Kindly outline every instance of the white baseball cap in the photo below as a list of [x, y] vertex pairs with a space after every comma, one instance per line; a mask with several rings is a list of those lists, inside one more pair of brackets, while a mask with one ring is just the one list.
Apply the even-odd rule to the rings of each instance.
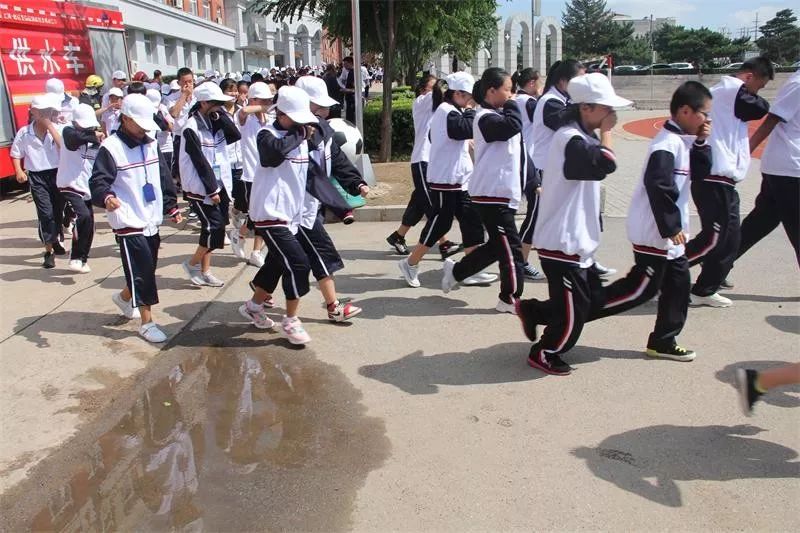
[[249, 86], [248, 92], [248, 98], [268, 99], [272, 99], [273, 96], [269, 87], [266, 83], [262, 82], [257, 82]]
[[215, 71], [210, 69], [206, 69], [203, 75], [206, 79], [213, 78], [215, 77]]
[[242, 80], [248, 82], [248, 84], [251, 80], [251, 75], [247, 73], [246, 73], [242, 75]]
[[633, 102], [617, 95], [607, 76], [601, 73], [591, 73], [572, 78], [568, 85], [567, 90], [573, 103], [598, 104], [617, 108], [631, 105]]
[[96, 128], [100, 126], [97, 120], [94, 109], [89, 104], [79, 104], [74, 111], [72, 121], [82, 128]]
[[301, 89], [293, 86], [283, 86], [278, 91], [278, 103], [270, 108], [271, 111], [276, 108], [288, 116], [294, 123], [303, 124], [319, 123], [318, 119], [310, 110], [310, 99], [307, 93]]
[[207, 101], [214, 101], [225, 102], [233, 100], [233, 97], [225, 95], [217, 84], [213, 83], [203, 83], [194, 89], [194, 96], [198, 102]]
[[312, 76], [303, 76], [296, 81], [295, 86], [303, 90], [308, 94], [310, 101], [321, 107], [330, 107], [338, 104], [339, 102], [329, 96], [327, 90], [327, 85], [323, 79]]
[[61, 103], [59, 98], [55, 95], [51, 93], [47, 93], [42, 95], [37, 95], [32, 98], [31, 105], [31, 109], [43, 110], [50, 109], [57, 110], [61, 110]]
[[454, 90], [463, 91], [471, 94], [475, 83], [474, 77], [468, 73], [462, 71], [450, 74], [445, 79], [449, 90]]
[[113, 79], [122, 80], [127, 80], [127, 74], [121, 70], [117, 70], [113, 72], [112, 77], [112, 81]]
[[56, 78], [51, 78], [46, 81], [45, 88], [45, 92], [59, 96], [61, 99], [65, 98], [65, 88], [64, 83], [60, 80]]
[[180, 90], [181, 88], [177, 80], [175, 79], [174, 79], [169, 83], [169, 87], [170, 91], [176, 90]]
[[153, 89], [148, 89], [146, 92], [146, 96], [152, 103], [157, 110], [161, 102], [161, 94], [159, 90]]
[[121, 114], [130, 118], [139, 126], [148, 131], [152, 131], [160, 129], [153, 119], [154, 112], [152, 103], [145, 95], [137, 94], [130, 94], [123, 99], [121, 110]]
[[109, 97], [110, 96], [114, 96], [123, 97], [125, 96], [123, 92], [120, 88], [116, 87], [112, 87], [108, 92]]

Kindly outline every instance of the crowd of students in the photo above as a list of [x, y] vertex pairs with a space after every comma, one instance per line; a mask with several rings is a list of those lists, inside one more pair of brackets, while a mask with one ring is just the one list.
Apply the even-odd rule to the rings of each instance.
[[[618, 169], [611, 138], [618, 108], [632, 104], [616, 94], [607, 76], [587, 73], [578, 61], [566, 60], [551, 66], [542, 91], [538, 72], [526, 68], [513, 76], [499, 68], [488, 68], [477, 81], [464, 71], [440, 79], [428, 74], [419, 83], [413, 109], [415, 139], [411, 162], [414, 190], [400, 226], [386, 240], [403, 257], [398, 266], [408, 286], [419, 287], [418, 268], [423, 255], [437, 245], [443, 261], [441, 288], [445, 293], [464, 285], [487, 285], [498, 278], [485, 270], [496, 262], [501, 276], [496, 310], [518, 316], [532, 345], [527, 362], [547, 374], [568, 375], [572, 369], [562, 357], [577, 341], [585, 322], [620, 313], [658, 296], [657, 320], [645, 346], [648, 356], [691, 362], [697, 354], [677, 344], [690, 304], [729, 307], [732, 301], [719, 294], [736, 258], [781, 223], [797, 255], [800, 164], [800, 80], [796, 72], [782, 88], [772, 109], [758, 93], [774, 76], [771, 62], [755, 57], [710, 89], [693, 80], [681, 84], [672, 95], [669, 119], [650, 144], [647, 160], [630, 202], [627, 226], [635, 263], [626, 275], [608, 284], [612, 271], [596, 261], [601, 238], [600, 182]], [[344, 264], [323, 224], [323, 207], [349, 222], [353, 215], [328, 178], [335, 178], [348, 193], [366, 195], [370, 189], [338, 147], [326, 119], [337, 104], [327, 79], [305, 72], [277, 88], [255, 77], [197, 80], [189, 68], [181, 68], [169, 86], [141, 78], [128, 83], [123, 72], [114, 73], [110, 90], [101, 96], [102, 81], [91, 75], [79, 100], [66, 94], [60, 80], [48, 80], [45, 94], [33, 98], [30, 124], [18, 132], [11, 151], [19, 182], [29, 180], [45, 249], [43, 267], [52, 268], [63, 249], [64, 210], [73, 234], [69, 269], [86, 273], [94, 228], [92, 205], [104, 208], [119, 245], [127, 285], [113, 300], [127, 318], [141, 317], [140, 335], [153, 343], [167, 340], [152, 318], [151, 307], [158, 303], [156, 269], [160, 243], [158, 229], [164, 216], [181, 221], [176, 195], [179, 188], [200, 226], [198, 247], [182, 266], [192, 284], [219, 287], [225, 283], [211, 272], [212, 253], [230, 244], [235, 255], [260, 267], [252, 281], [253, 297], [242, 305], [239, 312], [259, 328], [276, 327], [268, 315], [279, 282], [287, 302], [279, 329], [295, 345], [311, 341], [298, 316], [299, 301], [309, 290], [309, 273], [317, 279], [331, 321], [348, 320], [362, 310], [337, 296], [333, 276]], [[736, 184], [746, 176], [752, 151], [769, 136], [763, 160], [764, 181], [753, 212], [740, 224]], [[525, 280], [547, 280], [549, 300], [522, 299]], [[701, 231], [690, 240], [688, 203], [691, 194], [700, 215]], [[427, 221], [413, 250], [407, 249], [406, 234], [425, 217]], [[460, 226], [461, 245], [446, 238], [455, 219]], [[750, 137], [746, 123], [766, 117], [763, 125]], [[352, 59], [343, 78], [337, 85], [352, 86]], [[689, 267], [703, 264], [693, 287], [690, 282]], [[515, 217], [524, 197], [527, 211], [519, 227]], [[532, 248], [538, 253], [542, 273], [529, 261]], [[251, 255], [244, 249], [250, 231], [254, 235]], [[463, 250], [462, 260], [450, 259]]]

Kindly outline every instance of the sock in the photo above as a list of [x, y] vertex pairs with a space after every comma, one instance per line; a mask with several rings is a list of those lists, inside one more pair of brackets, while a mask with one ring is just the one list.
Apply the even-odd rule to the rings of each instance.
[[256, 311], [261, 309], [261, 304], [257, 303], [255, 300], [251, 299], [246, 304], [248, 308], [252, 311]]
[[759, 393], [760, 394], [765, 394], [767, 391], [767, 389], [764, 389], [760, 384], [759, 378], [759, 374], [757, 373], [754, 380], [753, 384], [755, 391]]
[[336, 307], [339, 303], [339, 301], [337, 300], [333, 300], [335, 301], [327, 305], [327, 310], [330, 312], [332, 312]]

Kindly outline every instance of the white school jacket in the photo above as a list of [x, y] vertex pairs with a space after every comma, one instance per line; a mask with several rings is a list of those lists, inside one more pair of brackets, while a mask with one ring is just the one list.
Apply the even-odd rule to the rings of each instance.
[[512, 209], [518, 209], [521, 194], [521, 154], [522, 150], [521, 133], [516, 134], [506, 141], [487, 142], [481, 127], [481, 120], [491, 115], [502, 117], [502, 113], [495, 109], [479, 107], [473, 125], [473, 132], [475, 160], [474, 170], [469, 183], [469, 192], [472, 202], [478, 204], [507, 206]]
[[[92, 143], [79, 146], [77, 150], [71, 151], [64, 145], [61, 149], [56, 181], [59, 190], [79, 194], [86, 200], [92, 198], [89, 186], [89, 180], [100, 145]], [[62, 132], [66, 130], [73, 127], [68, 125]]]
[[[675, 245], [669, 238], [662, 235], [659, 224], [673, 236], [682, 230], [689, 236], [690, 159], [690, 153], [697, 136], [685, 134], [673, 121], [669, 121], [651, 142], [644, 170], [635, 187], [627, 216], [627, 235], [636, 252], [665, 257], [670, 260], [683, 256], [685, 252], [685, 245]], [[670, 158], [674, 162], [668, 166]], [[663, 169], [658, 163], [663, 162]]]
[[722, 182], [730, 182], [737, 183], [745, 178], [751, 159], [749, 145], [749, 138], [747, 122], [739, 119], [735, 113], [735, 107], [738, 94], [745, 82], [733, 76], [723, 76], [719, 83], [710, 89], [713, 99], [712, 109], [710, 115], [712, 126], [709, 142], [712, 152], [712, 163], [711, 176], [705, 179], [709, 181], [717, 181], [714, 177], [728, 178]]
[[545, 168], [546, 164], [546, 160], [549, 153], [549, 147], [555, 131], [544, 124], [543, 114], [546, 104], [549, 100], [555, 99], [566, 105], [568, 101], [567, 97], [555, 87], [551, 87], [548, 91], [539, 98], [537, 103], [531, 127], [533, 132], [532, 139], [533, 148], [532, 157], [533, 162], [536, 169], [541, 170]]
[[[532, 158], [534, 151], [534, 122], [529, 116], [527, 108], [528, 104], [532, 100], [536, 103], [536, 98], [526, 93], [519, 93], [514, 96], [514, 99], [518, 107], [522, 117], [522, 122], [523, 126], [522, 133], [523, 144], [526, 156]], [[535, 108], [534, 110], [534, 118], [535, 116]]]
[[417, 96], [412, 106], [412, 114], [415, 134], [413, 147], [410, 161], [412, 164], [420, 162], [428, 162], [430, 157], [430, 143], [429, 134], [430, 122], [433, 115], [432, 102], [432, 93]]
[[463, 112], [455, 106], [443, 101], [432, 115], [430, 126], [431, 155], [427, 171], [427, 180], [432, 190], [446, 191], [457, 190], [467, 190], [470, 178], [473, 171], [473, 163], [469, 153], [469, 139], [461, 140], [451, 138], [448, 134], [448, 122], [465, 115], [468, 117], [474, 113], [470, 109]]
[[[230, 164], [228, 159], [227, 144], [224, 133], [221, 129], [214, 133], [209, 122], [197, 113], [189, 117], [181, 131], [193, 130], [200, 140], [203, 155], [214, 170], [219, 186], [224, 186], [230, 197], [232, 191], [232, 176]], [[205, 203], [212, 204], [208, 193], [189, 155], [186, 151], [186, 137], [182, 134], [178, 158], [182, 189], [189, 198], [201, 200]]]
[[[288, 153], [278, 167], [266, 167], [259, 164], [254, 176], [249, 208], [249, 216], [258, 229], [272, 226], [287, 226], [293, 234], [297, 233], [301, 220], [305, 200], [309, 153], [307, 141], [302, 141], [299, 145]], [[288, 131], [275, 128], [275, 124], [268, 124], [259, 135], [270, 135], [280, 140], [287, 135]]]

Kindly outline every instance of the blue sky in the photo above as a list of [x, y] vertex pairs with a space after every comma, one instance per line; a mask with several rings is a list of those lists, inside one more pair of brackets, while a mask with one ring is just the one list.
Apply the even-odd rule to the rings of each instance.
[[[674, 0], [659, 2], [651, 0], [607, 0], [607, 5], [610, 10], [637, 18], [649, 17], [650, 13], [655, 17], [675, 16], [678, 24], [695, 28], [703, 26], [716, 30], [726, 26], [733, 34], [738, 35], [738, 28], [746, 26], [753, 27], [756, 13], [758, 12], [759, 27], [781, 9], [792, 8], [800, 18], [800, 3], [796, 0], [765, 0], [756, 2], [744, 0]], [[516, 12], [529, 12], [531, 8], [531, 0], [498, 0], [498, 14], [506, 15]], [[542, 15], [551, 16], [559, 20], [565, 4], [565, 0], [541, 0]]]

